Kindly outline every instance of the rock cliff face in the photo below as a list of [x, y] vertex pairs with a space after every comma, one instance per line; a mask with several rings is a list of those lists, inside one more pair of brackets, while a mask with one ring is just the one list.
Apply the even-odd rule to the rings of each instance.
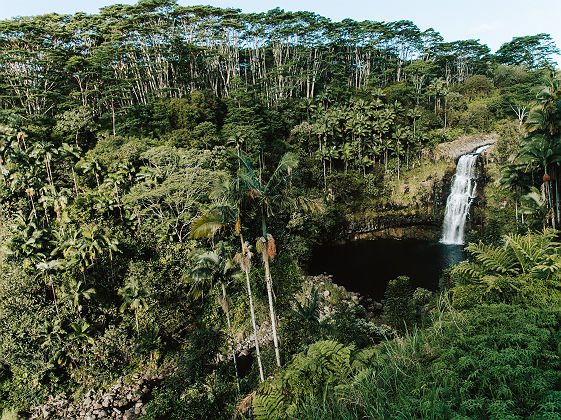
[[[392, 203], [367, 215], [357, 215], [354, 219], [350, 220], [345, 235], [347, 239], [367, 239], [386, 238], [409, 239], [438, 240], [447, 199], [459, 157], [476, 149], [481, 146], [494, 143], [497, 139], [497, 135], [474, 135], [461, 137], [453, 142], [441, 144], [428, 155], [434, 167], [416, 174], [412, 171], [409, 177], [392, 185]], [[492, 146], [482, 154], [480, 162], [481, 183], [485, 183], [484, 164], [488, 160], [492, 150]], [[468, 223], [468, 227], [477, 222], [475, 218]], [[479, 200], [474, 207], [481, 204]], [[479, 193], [484, 189], [479, 188]]]
[[[430, 153], [434, 159], [446, 159], [455, 161], [462, 155], [470, 152], [481, 146], [489, 144], [493, 144], [497, 141], [498, 137], [496, 134], [487, 134], [483, 135], [479, 134], [477, 135], [461, 136], [456, 140], [451, 142], [439, 144], [434, 151], [430, 152]], [[484, 153], [489, 153], [489, 150]]]

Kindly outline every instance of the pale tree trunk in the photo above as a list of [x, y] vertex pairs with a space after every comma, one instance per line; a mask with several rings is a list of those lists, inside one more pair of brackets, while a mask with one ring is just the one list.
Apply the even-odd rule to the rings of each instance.
[[272, 286], [272, 281], [270, 273], [269, 261], [269, 257], [267, 249], [267, 245], [265, 241], [262, 246], [262, 256], [265, 268], [265, 273], [267, 289], [271, 322], [275, 351], [277, 366], [281, 366], [279, 349], [277, 333], [276, 326], [275, 314], [273, 305]]
[[258, 365], [261, 382], [264, 382], [264, 377], [258, 340], [258, 336], [255, 315], [252, 295], [250, 282], [249, 275], [249, 271], [245, 269], [247, 287], [249, 299], [250, 312], [251, 316], [252, 324], [254, 332], [254, 337], [256, 354]]
[[385, 172], [387, 172], [388, 158], [388, 151], [386, 150], [384, 154], [384, 158]]
[[397, 178], [399, 182], [400, 176], [400, 163], [399, 152], [399, 148], [398, 146], [396, 155], [397, 159], [396, 165], [397, 169]]
[[78, 196], [78, 192], [76, 176], [75, 171], [73, 166], [71, 167], [73, 179], [74, 183], [74, 185], [76, 196]]
[[406, 155], [406, 167], [408, 171], [409, 169], [409, 144], [407, 144]]
[[555, 205], [557, 220], [557, 224], [559, 224], [559, 184], [557, 181], [557, 175], [556, 173], [555, 180]]
[[236, 354], [234, 338], [233, 337], [231, 323], [229, 314], [229, 310], [225, 310], [226, 318], [227, 318], [228, 332], [229, 333], [231, 342], [232, 350], [233, 361], [235, 370], [236, 379], [236, 383], [238, 394], [240, 391], [239, 375], [238, 371]]
[[58, 316], [60, 316], [57, 300], [56, 293], [54, 285], [52, 278], [52, 277], [49, 273], [49, 278], [51, 289], [52, 290], [54, 303], [57, 315]]
[[139, 325], [138, 314], [138, 310], [135, 309], [135, 321], [137, 333], [139, 332]]
[[111, 101], [112, 119], [112, 128], [113, 136], [116, 136], [115, 118], [115, 112], [113, 100]]

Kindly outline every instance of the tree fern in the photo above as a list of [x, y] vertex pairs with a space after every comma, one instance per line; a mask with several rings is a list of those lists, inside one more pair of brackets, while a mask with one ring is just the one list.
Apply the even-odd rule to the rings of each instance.
[[282, 381], [279, 377], [279, 379], [268, 381], [263, 384], [253, 399], [253, 413], [256, 419], [273, 419], [280, 418], [284, 407], [286, 394], [283, 390]]
[[531, 303], [531, 304], [556, 302], [561, 294], [561, 286], [558, 281], [561, 277], [561, 255], [559, 251], [559, 243], [555, 242], [556, 232], [549, 230], [545, 230], [540, 233], [529, 233], [525, 235], [508, 235], [504, 237], [502, 246], [470, 243], [466, 249], [470, 255], [470, 260], [462, 262], [451, 271], [457, 286], [452, 289], [454, 305], [458, 306], [469, 304], [470, 296], [472, 301], [480, 302]]
[[344, 381], [352, 374], [351, 361], [351, 355], [355, 346], [346, 346], [333, 340], [326, 340], [317, 342], [309, 346], [307, 352], [296, 355], [290, 364], [286, 366], [285, 370], [276, 377], [264, 383], [259, 390], [253, 400], [253, 406], [256, 419], [269, 419], [282, 418], [288, 415], [294, 416], [298, 409], [298, 403], [304, 398], [308, 399], [325, 398], [333, 392], [335, 386]]
[[517, 272], [516, 267], [516, 260], [512, 253], [508, 248], [496, 247], [492, 245], [486, 245], [481, 242], [477, 244], [471, 243], [467, 246], [467, 251], [472, 254], [477, 261], [482, 264], [485, 270], [504, 274], [509, 273], [513, 274]]

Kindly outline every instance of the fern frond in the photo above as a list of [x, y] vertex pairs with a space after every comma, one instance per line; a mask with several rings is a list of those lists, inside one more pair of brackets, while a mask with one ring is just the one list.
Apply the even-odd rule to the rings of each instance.
[[458, 274], [462, 276], [466, 276], [473, 279], [479, 279], [486, 273], [481, 265], [468, 261], [463, 261], [454, 267], [452, 271], [453, 274]]
[[515, 274], [519, 271], [516, 266], [516, 260], [513, 254], [509, 250], [508, 248], [490, 245], [486, 245], [481, 242], [477, 243], [479, 244], [471, 243], [467, 246], [467, 251], [472, 254], [477, 261], [483, 265], [485, 271], [489, 271], [504, 274]]
[[285, 396], [282, 385], [275, 381], [271, 382], [264, 382], [257, 394], [253, 398], [253, 413], [256, 420], [276, 419], [281, 417], [283, 411], [282, 407], [285, 402]]

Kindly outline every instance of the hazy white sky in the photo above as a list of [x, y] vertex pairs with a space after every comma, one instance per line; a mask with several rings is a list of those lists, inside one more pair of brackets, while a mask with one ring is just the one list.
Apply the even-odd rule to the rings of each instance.
[[[305, 10], [312, 11], [335, 20], [350, 18], [357, 20], [391, 21], [405, 19], [411, 20], [422, 30], [432, 27], [443, 35], [447, 42], [462, 39], [479, 39], [494, 51], [503, 43], [509, 41], [515, 36], [532, 35], [539, 33], [549, 33], [560, 48], [561, 46], [561, 0], [534, 0], [530, 2], [518, 0], [382, 0], [310, 0], [306, 1], [290, 0], [213, 0], [200, 1], [179, 0], [179, 4], [184, 5], [209, 4], [214, 6], [238, 8], [245, 12], [257, 12], [264, 11], [277, 7], [290, 11]], [[83, 0], [0, 0], [0, 19], [40, 14], [52, 12], [69, 13], [80, 11], [95, 13], [102, 7], [116, 3], [135, 4], [137, 0]]]

